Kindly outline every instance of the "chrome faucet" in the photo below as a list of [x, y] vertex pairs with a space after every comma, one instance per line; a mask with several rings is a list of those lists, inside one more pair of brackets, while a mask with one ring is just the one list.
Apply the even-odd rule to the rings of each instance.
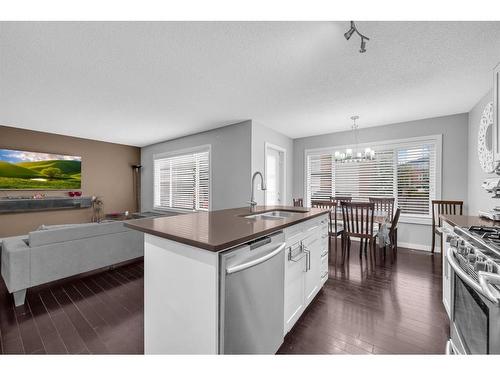
[[255, 179], [257, 175], [259, 175], [261, 180], [261, 190], [263, 190], [263, 191], [267, 189], [262, 173], [258, 171], [257, 171], [253, 174], [251, 184], [251, 199], [248, 203], [250, 204], [250, 211], [254, 211], [255, 207], [257, 204], [256, 200], [255, 202], [254, 191]]

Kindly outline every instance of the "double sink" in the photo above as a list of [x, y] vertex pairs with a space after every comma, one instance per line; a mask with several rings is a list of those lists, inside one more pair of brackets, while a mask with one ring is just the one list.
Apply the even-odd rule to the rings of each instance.
[[260, 218], [266, 220], [278, 220], [290, 217], [293, 213], [294, 212], [282, 210], [272, 210], [274, 211], [269, 211], [260, 213], [252, 214], [244, 216], [245, 218], [250, 219], [255, 219]]

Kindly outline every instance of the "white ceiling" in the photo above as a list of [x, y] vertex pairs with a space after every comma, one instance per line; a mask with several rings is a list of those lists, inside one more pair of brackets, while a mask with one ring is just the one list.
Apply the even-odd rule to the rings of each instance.
[[359, 39], [354, 36], [347, 42], [342, 35], [349, 27], [347, 22], [50, 22], [0, 23], [0, 124], [4, 125], [140, 146], [249, 119], [253, 119], [293, 138], [349, 129], [351, 115], [358, 114], [360, 128], [410, 120], [466, 112], [488, 91], [492, 84], [492, 69], [500, 59], [500, 22], [356, 22], [360, 31], [370, 37], [365, 55], [359, 53]]

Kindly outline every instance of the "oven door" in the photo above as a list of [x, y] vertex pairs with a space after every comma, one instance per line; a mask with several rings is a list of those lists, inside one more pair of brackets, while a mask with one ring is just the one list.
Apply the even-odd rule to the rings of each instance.
[[454, 249], [448, 249], [448, 261], [452, 269], [452, 312], [450, 328], [451, 341], [454, 354], [500, 354], [500, 316], [499, 301], [500, 293], [488, 282], [499, 276], [482, 272], [479, 273], [480, 282], [475, 281], [472, 277], [463, 271], [455, 257]]

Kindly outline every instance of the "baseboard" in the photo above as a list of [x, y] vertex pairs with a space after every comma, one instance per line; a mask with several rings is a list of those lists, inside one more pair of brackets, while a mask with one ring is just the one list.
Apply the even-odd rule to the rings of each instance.
[[[431, 246], [429, 245], [417, 244], [411, 243], [407, 243], [398, 241], [398, 247], [400, 247], [418, 250], [424, 251], [431, 252]], [[440, 247], [437, 243], [436, 245], [435, 252], [438, 253], [442, 252], [441, 251]]]
[[[406, 248], [423, 251], [431, 252], [431, 246], [429, 245], [418, 244], [403, 242], [398, 241], [398, 247]], [[435, 253], [440, 253], [441, 251], [439, 244], [436, 243]], [[359, 238], [352, 238], [353, 241], [359, 241]]]

